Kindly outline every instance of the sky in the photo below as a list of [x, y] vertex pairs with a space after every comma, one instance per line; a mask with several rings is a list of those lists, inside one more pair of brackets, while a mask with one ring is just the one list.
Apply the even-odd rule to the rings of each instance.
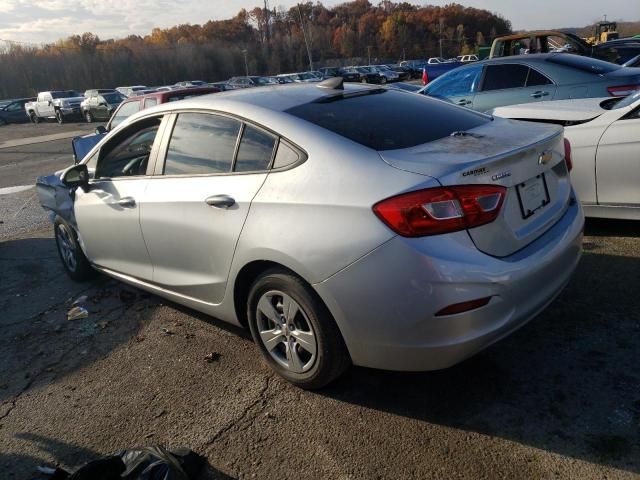
[[[10, 0], [0, 0], [0, 39], [34, 43], [49, 42], [75, 34], [92, 32], [103, 38], [120, 38], [132, 34], [146, 35], [155, 27], [168, 27], [182, 23], [201, 24], [211, 19], [223, 19], [232, 17], [242, 8], [250, 9], [262, 4], [262, 0]], [[604, 2], [593, 0], [540, 0], [526, 1], [500, 0], [456, 0], [463, 5], [486, 9], [500, 14], [511, 21], [514, 29], [550, 29], [564, 27], [580, 27], [601, 19], [605, 13], [609, 20], [640, 21], [640, 0], [608, 0]], [[271, 7], [278, 6], [289, 7], [296, 4], [297, 0], [268, 0]], [[428, 1], [410, 1], [417, 5], [446, 5], [453, 0], [432, 0]], [[323, 0], [324, 6], [332, 6], [344, 2], [344, 0]], [[369, 0], [373, 4], [378, 4], [377, 0]]]

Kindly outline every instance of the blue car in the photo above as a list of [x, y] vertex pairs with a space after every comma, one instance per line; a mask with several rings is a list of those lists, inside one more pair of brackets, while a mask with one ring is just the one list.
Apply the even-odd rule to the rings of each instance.
[[4, 101], [0, 107], [0, 125], [4, 125], [14, 123], [25, 123], [30, 121], [27, 115], [24, 107], [25, 103], [36, 100], [33, 98], [23, 98], [21, 99], [13, 99], [9, 101]]

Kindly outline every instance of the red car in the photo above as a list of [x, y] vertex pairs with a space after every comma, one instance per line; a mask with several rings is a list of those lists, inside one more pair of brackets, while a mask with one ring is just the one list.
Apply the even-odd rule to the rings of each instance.
[[72, 142], [72, 146], [74, 154], [74, 161], [78, 162], [111, 130], [128, 117], [144, 109], [160, 104], [168, 102], [181, 100], [207, 94], [216, 93], [222, 91], [218, 88], [214, 87], [198, 87], [196, 88], [183, 88], [174, 90], [150, 93], [145, 95], [127, 98], [120, 104], [113, 114], [106, 127], [98, 126], [93, 134], [86, 135], [73, 138]]
[[199, 87], [195, 88], [184, 88], [168, 91], [156, 92], [125, 99], [114, 113], [106, 127], [107, 132], [111, 130], [128, 117], [144, 109], [160, 104], [168, 102], [181, 100], [207, 94], [220, 92], [220, 89], [213, 87]]

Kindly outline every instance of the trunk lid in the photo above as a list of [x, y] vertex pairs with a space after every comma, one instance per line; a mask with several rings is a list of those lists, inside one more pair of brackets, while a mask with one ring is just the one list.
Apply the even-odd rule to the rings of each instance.
[[482, 184], [491, 185], [500, 185], [506, 188], [506, 195], [500, 214], [494, 222], [467, 230], [478, 249], [492, 256], [502, 257], [510, 255], [526, 246], [547, 231], [564, 213], [568, 206], [571, 189], [570, 181], [564, 158], [563, 128], [553, 125], [515, 121], [495, 118], [494, 122], [432, 142], [407, 149], [379, 152], [384, 161], [395, 168], [436, 178], [443, 186]]

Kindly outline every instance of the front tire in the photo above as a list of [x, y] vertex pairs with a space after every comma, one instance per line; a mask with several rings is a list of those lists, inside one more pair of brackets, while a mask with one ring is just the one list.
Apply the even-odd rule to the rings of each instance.
[[39, 117], [34, 113], [36, 112], [31, 112], [29, 117], [32, 123], [34, 124], [38, 124], [39, 122]]
[[55, 115], [55, 117], [58, 123], [62, 125], [64, 122], [64, 117], [61, 112], [60, 110], [56, 110]]
[[85, 118], [87, 123], [91, 123], [95, 120], [94, 119], [90, 111], [86, 111], [85, 114]]
[[329, 312], [317, 295], [303, 280], [284, 270], [274, 269], [266, 272], [253, 283], [248, 299], [248, 319], [252, 336], [270, 367], [283, 378], [301, 388], [310, 389], [322, 388], [340, 376], [351, 364], [350, 357], [338, 328]]
[[75, 281], [80, 282], [87, 280], [95, 276], [96, 272], [91, 266], [79, 244], [74, 229], [58, 217], [54, 223], [54, 231], [58, 253], [66, 273]]

